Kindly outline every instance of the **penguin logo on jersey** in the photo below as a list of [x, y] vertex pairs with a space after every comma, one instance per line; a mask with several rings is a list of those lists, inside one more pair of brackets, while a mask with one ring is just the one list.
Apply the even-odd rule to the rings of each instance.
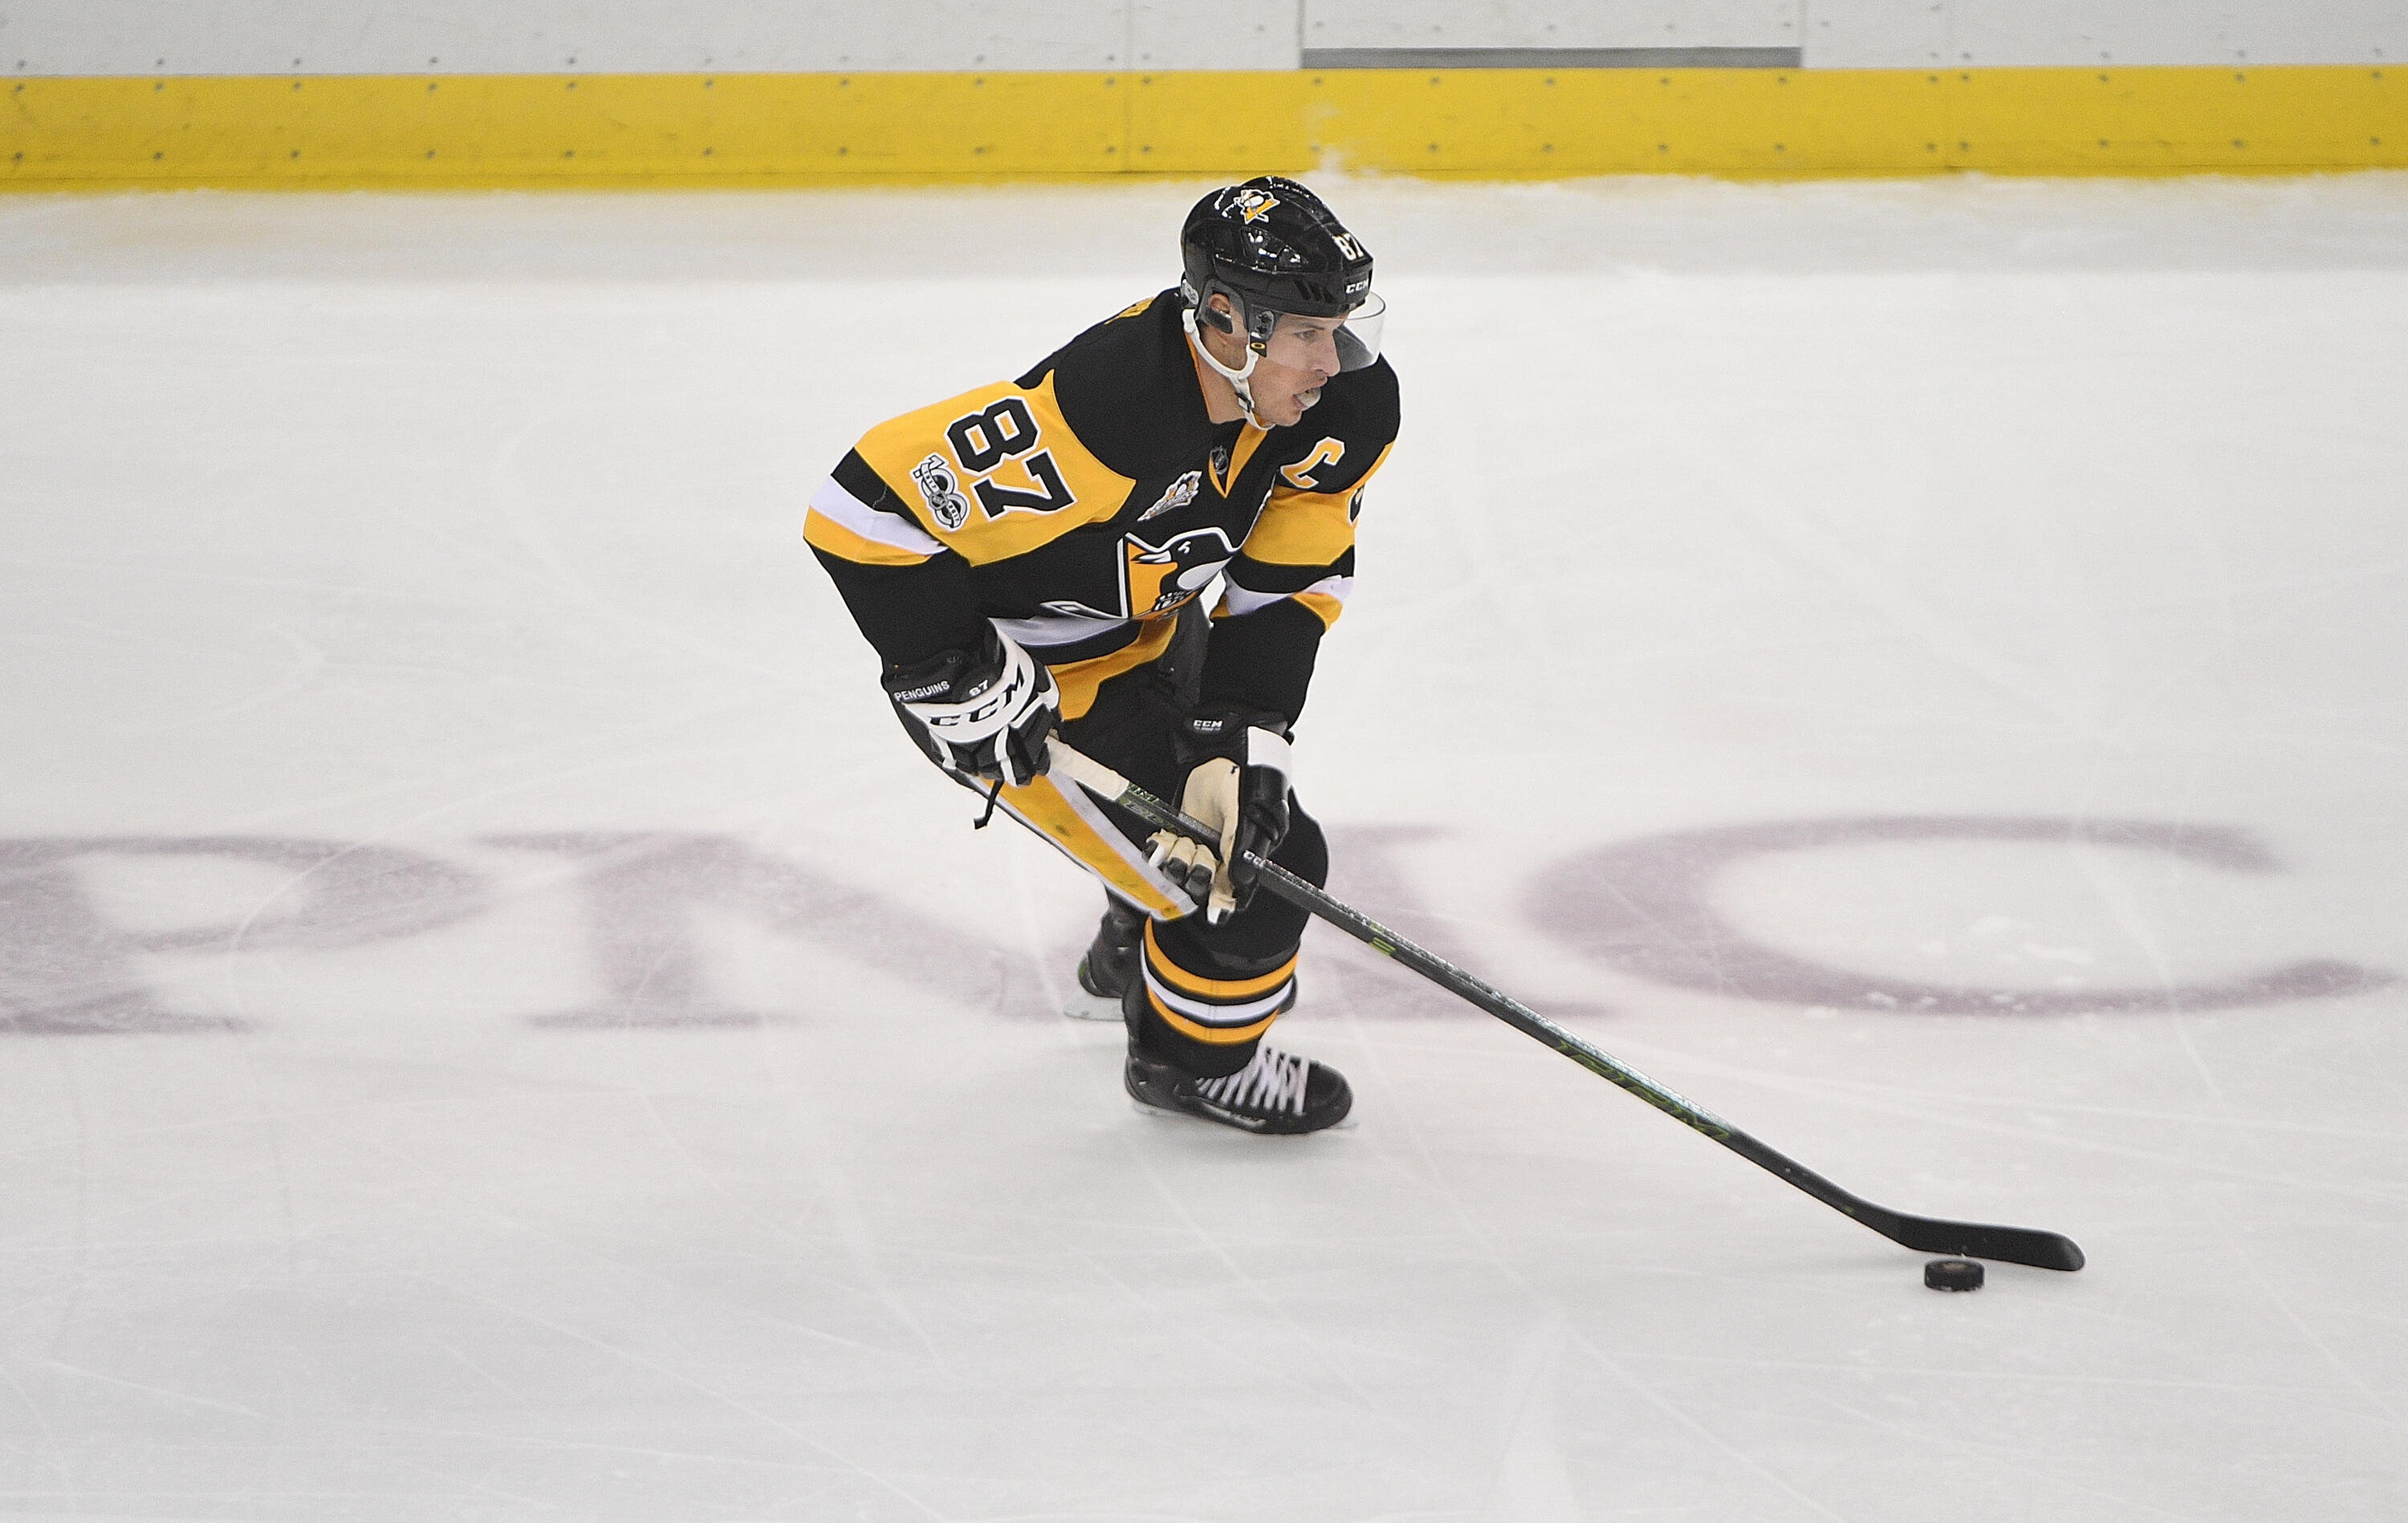
[[968, 498], [962, 494], [943, 455], [933, 452], [910, 472], [931, 514], [943, 529], [953, 532], [961, 529], [968, 519], [971, 505]]
[[1181, 533], [1159, 546], [1147, 545], [1132, 534], [1124, 539], [1124, 605], [1127, 617], [1140, 619], [1160, 615], [1179, 606], [1201, 591], [1236, 554], [1235, 548], [1221, 529], [1210, 528]]

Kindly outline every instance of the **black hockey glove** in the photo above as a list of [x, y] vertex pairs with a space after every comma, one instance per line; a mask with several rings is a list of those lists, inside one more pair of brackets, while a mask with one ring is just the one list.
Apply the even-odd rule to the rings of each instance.
[[1181, 807], [1184, 815], [1219, 832], [1219, 850], [1167, 831], [1151, 836], [1153, 861], [1206, 904], [1208, 922], [1217, 924], [1250, 902], [1260, 874], [1245, 858], [1250, 853], [1268, 858], [1284, 838], [1290, 824], [1289, 744], [1284, 721], [1275, 714], [1230, 705], [1213, 705], [1183, 720], [1176, 737], [1176, 759], [1188, 769]]
[[904, 726], [932, 761], [949, 771], [1019, 787], [1047, 771], [1046, 741], [1059, 716], [1059, 694], [1049, 669], [991, 625], [982, 651], [948, 650], [915, 665], [888, 671], [882, 681]]

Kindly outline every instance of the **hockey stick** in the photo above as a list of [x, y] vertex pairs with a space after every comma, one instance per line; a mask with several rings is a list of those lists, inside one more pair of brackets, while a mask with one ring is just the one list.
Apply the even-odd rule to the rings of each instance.
[[[1263, 887], [1490, 1014], [1833, 1208], [1909, 1249], [2068, 1271], [2082, 1269], [2086, 1257], [2071, 1238], [2044, 1231], [1928, 1218], [1897, 1212], [1855, 1195], [1469, 975], [1333, 898], [1321, 889], [1258, 855], [1247, 853]], [[1052, 769], [1147, 823], [1218, 847], [1219, 835], [1055, 737], [1049, 740]]]

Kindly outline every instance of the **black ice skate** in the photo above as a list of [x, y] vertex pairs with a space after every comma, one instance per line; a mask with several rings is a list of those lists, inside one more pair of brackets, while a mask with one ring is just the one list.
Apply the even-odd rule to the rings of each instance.
[[1122, 998], [1132, 980], [1138, 977], [1138, 960], [1144, 913], [1113, 898], [1109, 904], [1096, 935], [1077, 967], [1079, 991], [1067, 999], [1064, 1014], [1071, 1018], [1102, 1021], [1123, 1020]]
[[1248, 1066], [1222, 1078], [1198, 1078], [1143, 1050], [1132, 1041], [1125, 1070], [1125, 1089], [1140, 1107], [1154, 1112], [1193, 1116], [1258, 1133], [1298, 1135], [1344, 1123], [1352, 1107], [1351, 1089], [1339, 1071], [1299, 1056], [1259, 1045]]

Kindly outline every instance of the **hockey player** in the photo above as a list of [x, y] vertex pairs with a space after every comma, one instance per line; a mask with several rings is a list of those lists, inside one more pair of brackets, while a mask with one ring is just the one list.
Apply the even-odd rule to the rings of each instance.
[[[905, 728], [931, 760], [1044, 833], [1104, 881], [1111, 908], [1078, 974], [1084, 992], [1115, 1006], [1127, 1030], [1126, 1089], [1140, 1104], [1264, 1132], [1312, 1132], [1344, 1119], [1352, 1094], [1337, 1070], [1265, 1046], [1262, 1035], [1293, 1001], [1303, 912], [1255, 887], [1242, 854], [1254, 851], [1319, 885], [1326, 879], [1325, 838], [1289, 791], [1290, 734], [1303, 707], [1317, 648], [1350, 590], [1363, 487], [1390, 448], [1398, 422], [1397, 381], [1379, 351], [1382, 311], [1369, 253], [1312, 191], [1268, 176], [1206, 195], [1183, 222], [1181, 283], [1082, 333], [1026, 373], [880, 424], [848, 453], [813, 496], [805, 535], [882, 663], [882, 685]], [[1054, 733], [1220, 833], [1217, 850], [1149, 828], [1074, 784], [1047, 776], [1047, 738]], [[1217, 578], [1223, 590], [1208, 621], [1197, 600]]]

